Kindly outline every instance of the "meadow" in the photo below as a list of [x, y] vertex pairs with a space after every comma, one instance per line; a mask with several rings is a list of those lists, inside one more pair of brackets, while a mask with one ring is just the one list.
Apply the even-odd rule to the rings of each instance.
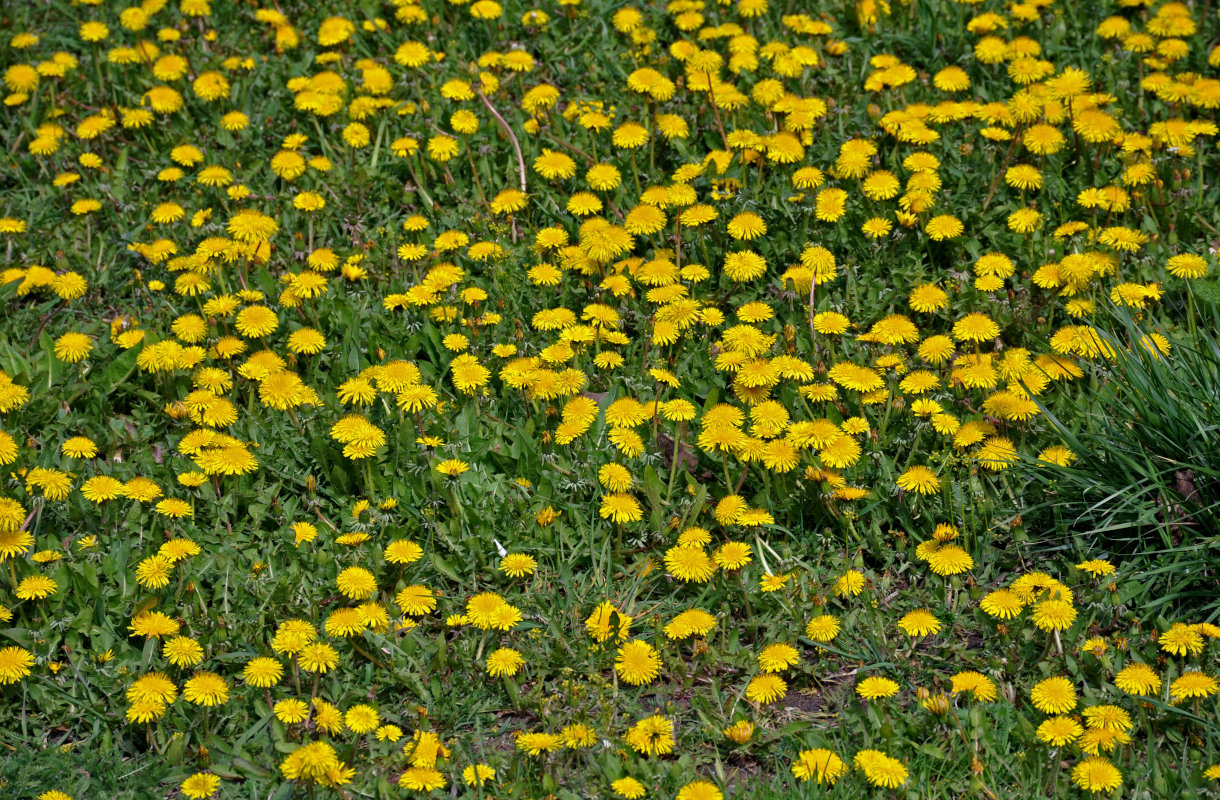
[[17, 800], [457, 797], [462, 798], [1220, 798], [1220, 284], [1218, 276], [1220, 13], [1209, 0], [670, 1], [301, 0], [29, 0], [0, 7], [0, 468], [0, 796]]

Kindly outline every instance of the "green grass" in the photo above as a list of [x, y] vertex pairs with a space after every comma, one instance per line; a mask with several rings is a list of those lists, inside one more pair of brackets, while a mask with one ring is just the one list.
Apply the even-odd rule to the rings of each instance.
[[[1122, 773], [1121, 797], [1216, 798], [1205, 770], [1220, 759], [1217, 695], [1171, 702], [1184, 672], [1217, 673], [1216, 528], [1220, 488], [1220, 347], [1213, 213], [1220, 199], [1208, 85], [1220, 18], [1197, 5], [1185, 55], [1159, 65], [1098, 30], [1113, 15], [1144, 31], [1185, 26], [1111, 1], [1030, 6], [913, 0], [867, 21], [868, 2], [821, 6], [777, 0], [755, 17], [741, 3], [549, 4], [544, 27], [510, 3], [496, 20], [473, 17], [474, 3], [263, 4], [212, 0], [209, 16], [150, 0], [147, 24], [119, 7], [49, 0], [1, 10], [0, 70], [8, 103], [0, 128], [0, 372], [0, 798], [182, 797], [182, 781], [201, 771], [221, 777], [220, 798], [404, 798], [400, 776], [428, 762], [411, 737], [438, 736], [439, 797], [603, 798], [627, 775], [665, 799], [701, 778], [731, 797], [1074, 798], [1089, 737], [1051, 747], [1031, 693], [1045, 678], [1067, 677], [1078, 695], [1066, 715], [1111, 705], [1131, 716], [1130, 740], [1100, 753]], [[354, 772], [341, 789], [287, 774], [299, 748], [320, 742]], [[750, 561], [688, 582], [674, 563], [687, 539], [709, 560], [725, 545], [744, 547]], [[770, 702], [753, 699], [763, 649], [783, 643], [799, 653]], [[835, 787], [798, 782], [791, 766], [813, 748], [830, 748], [846, 765]], [[303, 619], [338, 660], [321, 675], [277, 631]], [[656, 648], [658, 676], [634, 687], [614, 665], [627, 638]], [[522, 617], [499, 631], [461, 617], [478, 594], [496, 593]], [[673, 752], [643, 755], [626, 734], [653, 714], [673, 723]], [[881, 750], [907, 771], [892, 791], [853, 762], [861, 750]], [[532, 756], [516, 745], [519, 734], [572, 734], [582, 724], [592, 740]], [[265, 248], [230, 240], [249, 209], [276, 222]], [[1127, 139], [1094, 143], [1074, 122], [1097, 106]], [[585, 623], [604, 601], [632, 620], [601, 643]], [[1125, 693], [1119, 672], [1147, 663], [1161, 682], [1149, 698]], [[162, 84], [181, 94], [182, 107], [126, 126]], [[167, 675], [178, 696], [162, 708], [139, 708], [149, 674]], [[672, 637], [666, 627], [692, 608], [716, 617], [705, 634]], [[253, 658], [275, 658], [285, 672], [273, 687], [257, 687], [243, 673]], [[1198, 254], [1211, 274], [1187, 283], [1166, 268], [1175, 254]], [[219, 675], [228, 694], [209, 706], [190, 692], [199, 670]], [[548, 150], [572, 158], [572, 176], [548, 181], [533, 165]], [[149, 612], [164, 613], [188, 642], [134, 632]], [[524, 659], [515, 677], [490, 676], [487, 656], [505, 647]], [[365, 704], [378, 711], [381, 737], [334, 718]], [[745, 250], [766, 262], [762, 275], [738, 281], [725, 266]], [[341, 436], [347, 416], [360, 414], [375, 445], [362, 452]], [[865, 702], [855, 689], [866, 676], [893, 679], [898, 694]], [[1060, 132], [1061, 149], [1037, 154], [1025, 138], [1036, 123]], [[500, 569], [502, 550], [535, 558], [537, 571], [514, 579]], [[868, 148], [860, 167], [900, 194], [883, 197], [852, 172], [851, 148]], [[323, 46], [318, 33], [339, 12], [353, 22], [348, 39]], [[493, 208], [493, 197], [526, 181], [527, 198], [511, 216]], [[194, 87], [204, 70], [223, 74], [228, 94], [208, 101]], [[654, 98], [632, 88], [648, 66], [674, 84]], [[730, 222], [746, 212], [765, 221], [766, 235], [739, 240]], [[594, 190], [585, 174], [596, 162], [615, 166], [622, 183]], [[937, 618], [936, 634], [908, 635], [901, 621], [921, 609]], [[437, 608], [416, 614], [398, 593], [417, 585], [432, 593]], [[1154, 331], [1173, 344], [1168, 359], [1128, 347]], [[1022, 593], [1012, 619], [985, 611], [1002, 589]], [[962, 222], [962, 235], [936, 242], [928, 224], [942, 214]], [[461, 776], [474, 763], [496, 769], [494, 785], [470, 788]], [[1004, 179], [1015, 164], [1037, 170], [1040, 186], [1023, 190]], [[1077, 456], [1066, 470], [1036, 462], [1057, 443]], [[429, 140], [444, 133], [460, 143], [452, 160], [429, 155]], [[833, 640], [813, 639], [806, 623], [830, 615], [840, 628]], [[995, 324], [978, 342], [956, 327], [974, 313]], [[542, 84], [560, 93], [549, 112], [523, 107]], [[69, 333], [89, 336], [90, 353], [72, 361], [61, 346]], [[309, 328], [326, 339], [319, 352], [297, 351], [292, 335]], [[960, 66], [970, 88], [942, 92], [936, 75]], [[614, 140], [625, 121], [649, 129], [639, 148]], [[1009, 219], [1024, 208], [1043, 215], [1033, 232], [1017, 233]], [[115, 498], [89, 499], [100, 475], [126, 484]], [[368, 598], [339, 576], [356, 566], [373, 577]], [[917, 311], [911, 294], [933, 283], [945, 301]], [[630, 472], [630, 486], [609, 488], [601, 470], [613, 462]], [[276, 174], [289, 149], [311, 162], [300, 175]], [[159, 558], [169, 540], [199, 549], [168, 566]], [[841, 217], [818, 206], [826, 189], [847, 192]], [[224, 167], [241, 192], [199, 177], [204, 166]], [[385, 548], [409, 539], [420, 558], [395, 564]], [[1088, 70], [1090, 95], [1064, 87], [1069, 68]], [[395, 56], [408, 41], [430, 48], [421, 66]], [[689, 134], [662, 136], [655, 114], [678, 117]], [[303, 723], [274, 707], [294, 699], [313, 706]], [[246, 330], [250, 308], [274, 318], [274, 331]], [[77, 135], [108, 112], [119, 122], [92, 139]], [[74, 458], [62, 446], [88, 436], [98, 454]], [[105, 42], [82, 41], [85, 21], [106, 23]], [[850, 320], [841, 334], [813, 321], [832, 311]], [[628, 233], [651, 202], [665, 219]], [[1015, 52], [989, 59], [990, 34], [1011, 42]], [[196, 643], [199, 664], [175, 664], [171, 654]], [[1076, 565], [1102, 557], [1116, 570], [1095, 576]], [[1173, 100], [1157, 73], [1195, 88]], [[530, 69], [494, 58], [512, 50], [531, 54]], [[861, 231], [876, 216], [893, 226], [882, 238]], [[326, 201], [313, 213], [295, 206], [305, 191]], [[813, 166], [822, 176], [800, 190], [795, 171]], [[1013, 80], [1024, 70], [1050, 70], [1036, 86]], [[258, 465], [225, 474], [220, 455]], [[743, 721], [755, 726], [746, 742], [724, 732]], [[1110, 191], [1111, 209], [1091, 205], [1092, 188]], [[363, 401], [346, 400], [353, 381], [369, 383]], [[241, 130], [221, 124], [231, 111], [250, 117]], [[611, 494], [633, 512], [611, 520]], [[1044, 380], [1059, 360], [1080, 370]], [[1178, 141], [1177, 118], [1202, 124]], [[56, 77], [57, 52], [77, 62]], [[945, 336], [948, 358], [924, 351]], [[709, 65], [721, 83], [700, 92]], [[836, 588], [858, 572], [859, 592]]]
[[29, 740], [17, 739], [19, 745], [0, 741], [0, 792], [5, 796], [23, 800], [53, 789], [78, 797], [108, 797], [117, 800], [149, 800], [166, 797], [165, 779], [171, 772], [162, 759], [150, 754], [125, 758], [111, 746], [106, 748], [93, 741], [65, 744], [60, 746], [30, 747]]
[[1216, 422], [1215, 404], [1220, 392], [1220, 342], [1215, 333], [1218, 318], [1214, 308], [1204, 318], [1196, 335], [1176, 335], [1169, 341], [1171, 357], [1162, 357], [1135, 318], [1117, 308], [1111, 311], [1112, 324], [1100, 334], [1115, 357], [1089, 374], [1092, 391], [1057, 410], [1044, 409], [1051, 426], [1080, 460], [1063, 469], [1031, 464], [1029, 478], [1045, 492], [1046, 501], [1025, 512], [1057, 530], [1068, 529], [1075, 555], [1110, 552], [1138, 564], [1143, 592], [1130, 598], [1145, 610], [1161, 614], [1182, 610], [1214, 621], [1220, 612], [1212, 587], [1216, 579], [1216, 512], [1220, 505], [1220, 427]]

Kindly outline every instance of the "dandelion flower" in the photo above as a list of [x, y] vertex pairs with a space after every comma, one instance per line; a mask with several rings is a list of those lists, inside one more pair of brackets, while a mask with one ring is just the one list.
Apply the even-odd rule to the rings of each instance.
[[840, 631], [840, 622], [832, 615], [820, 615], [809, 620], [805, 627], [806, 637], [817, 643], [826, 643], [832, 641]]
[[1204, 673], [1197, 671], [1186, 671], [1170, 684], [1170, 695], [1173, 702], [1178, 703], [1188, 699], [1197, 698], [1205, 698], [1217, 693], [1220, 687], [1216, 679]]
[[376, 591], [377, 585], [375, 577], [367, 570], [361, 567], [350, 567], [341, 571], [336, 578], [336, 585], [341, 593], [350, 599], [360, 600], [367, 599]]
[[22, 579], [17, 586], [14, 593], [19, 600], [38, 600], [57, 594], [58, 584], [48, 576], [36, 575]]
[[857, 752], [853, 759], [854, 763], [864, 774], [867, 781], [875, 786], [893, 789], [905, 783], [908, 775], [908, 770], [902, 762], [880, 751], [866, 749]]
[[667, 549], [664, 560], [668, 573], [680, 581], [702, 583], [710, 579], [715, 572], [716, 567], [714, 562], [701, 547], [686, 545], [681, 545]]
[[1024, 603], [1018, 595], [1007, 589], [1000, 589], [986, 594], [980, 603], [982, 610], [990, 616], [1005, 620], [1015, 618], [1024, 609]]
[[1082, 789], [1094, 793], [1109, 793], [1118, 789], [1122, 784], [1122, 775], [1119, 769], [1106, 759], [1094, 757], [1081, 760], [1072, 770], [1072, 778], [1076, 785]]
[[909, 468], [897, 478], [896, 483], [899, 488], [909, 491], [913, 491], [922, 495], [928, 495], [940, 491], [940, 480], [930, 468], [921, 465], [917, 465]]
[[878, 676], [866, 677], [856, 685], [856, 691], [863, 699], [874, 700], [888, 698], [896, 694], [899, 690], [899, 685], [892, 680]]
[[624, 800], [639, 800], [646, 795], [646, 790], [643, 784], [635, 778], [629, 776], [615, 780], [611, 784], [611, 788], [618, 797], [624, 798]]
[[1176, 622], [1170, 629], [1159, 636], [1158, 643], [1162, 650], [1173, 655], [1182, 656], [1192, 656], [1200, 654], [1204, 647], [1203, 637], [1195, 627]]
[[620, 678], [626, 683], [637, 686], [650, 682], [656, 678], [660, 671], [660, 657], [656, 650], [646, 642], [637, 639], [626, 643], [619, 649], [616, 659], [615, 668]]
[[1046, 599], [1033, 607], [1033, 617], [1036, 627], [1044, 631], [1058, 631], [1065, 630], [1070, 627], [1077, 617], [1077, 612], [1071, 602], [1059, 599]]
[[1162, 685], [1162, 680], [1151, 667], [1145, 664], [1133, 663], [1125, 667], [1115, 676], [1114, 683], [1123, 692], [1137, 696], [1152, 696], [1160, 693]]
[[798, 663], [800, 658], [797, 649], [788, 644], [784, 643], [775, 643], [765, 647], [758, 655], [759, 668], [764, 672], [770, 673], [781, 672]]
[[1061, 747], [1075, 741], [1084, 731], [1083, 727], [1071, 717], [1063, 716], [1054, 716], [1043, 721], [1038, 727], [1036, 733], [1040, 740], [1057, 747]]
[[487, 659], [486, 666], [487, 673], [493, 677], [506, 676], [514, 676], [524, 664], [524, 660], [519, 652], [510, 648], [504, 647], [498, 649], [490, 654]]
[[34, 660], [33, 654], [20, 647], [6, 647], [0, 649], [0, 685], [15, 683], [30, 675]]
[[920, 609], [908, 613], [901, 618], [898, 623], [903, 632], [914, 638], [919, 638], [939, 632], [941, 624], [929, 610]]
[[1050, 677], [1036, 684], [1031, 693], [1031, 699], [1035, 708], [1045, 713], [1052, 714], [1063, 714], [1075, 708], [1077, 702], [1075, 689], [1070, 681], [1063, 677]]
[[820, 785], [824, 784], [832, 787], [846, 770], [846, 766], [842, 759], [834, 752], [824, 748], [817, 748], [809, 750], [804, 750], [799, 753], [797, 761], [793, 763], [791, 769], [794, 776], [803, 782], [814, 780]]
[[210, 707], [226, 703], [229, 696], [229, 687], [222, 677], [212, 672], [202, 671], [194, 674], [184, 685], [182, 695], [184, 699], [193, 704]]
[[267, 688], [277, 685], [283, 674], [283, 667], [277, 659], [266, 657], [257, 657], [250, 660], [243, 669], [242, 676], [246, 683], [257, 688]]
[[768, 673], [755, 676], [747, 686], [745, 694], [748, 700], [762, 704], [767, 704], [784, 697], [787, 693], [787, 684], [778, 674]]
[[717, 786], [709, 781], [703, 780], [694, 780], [681, 787], [676, 796], [675, 800], [723, 800], [723, 794]]
[[499, 570], [510, 577], [515, 578], [525, 577], [533, 574], [537, 568], [537, 560], [526, 554], [515, 553], [505, 556], [501, 561], [498, 567]]

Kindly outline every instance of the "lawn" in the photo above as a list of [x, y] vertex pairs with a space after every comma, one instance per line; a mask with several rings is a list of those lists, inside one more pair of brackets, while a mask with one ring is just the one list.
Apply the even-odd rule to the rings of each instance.
[[0, 8], [0, 247], [0, 796], [17, 800], [457, 797], [464, 798], [1220, 798], [1220, 335], [1219, 204], [1220, 15], [1210, 2], [925, 0], [801, 3], [794, 0], [304, 2], [33, 0]]

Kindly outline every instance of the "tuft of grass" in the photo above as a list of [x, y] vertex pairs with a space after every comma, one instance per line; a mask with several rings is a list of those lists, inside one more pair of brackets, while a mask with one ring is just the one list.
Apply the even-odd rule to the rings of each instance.
[[79, 746], [72, 744], [34, 748], [0, 742], [0, 797], [25, 800], [50, 790], [58, 790], [77, 798], [106, 798], [110, 800], [150, 800], [166, 797], [162, 784], [167, 768], [163, 761], [151, 753], [125, 758], [112, 748], [107, 748], [92, 741]]
[[[1152, 608], [1205, 606], [1220, 615], [1220, 603], [1212, 592], [1219, 562], [1214, 554], [1220, 499], [1220, 334], [1220, 314], [1213, 308], [1194, 337], [1171, 336], [1158, 343], [1149, 329], [1124, 309], [1110, 308], [1106, 327], [1097, 330], [1098, 344], [1108, 357], [1092, 363], [1087, 388], [1051, 409], [1039, 403], [1047, 422], [1077, 458], [1069, 467], [1027, 460], [1024, 472], [1046, 500], [1028, 510], [1072, 535], [1071, 545], [1080, 553], [1104, 552], [1141, 562], [1148, 588], [1160, 587], [1146, 599]], [[1063, 549], [1067, 541], [1042, 541], [1043, 548]], [[1168, 354], [1160, 352], [1167, 341]]]

